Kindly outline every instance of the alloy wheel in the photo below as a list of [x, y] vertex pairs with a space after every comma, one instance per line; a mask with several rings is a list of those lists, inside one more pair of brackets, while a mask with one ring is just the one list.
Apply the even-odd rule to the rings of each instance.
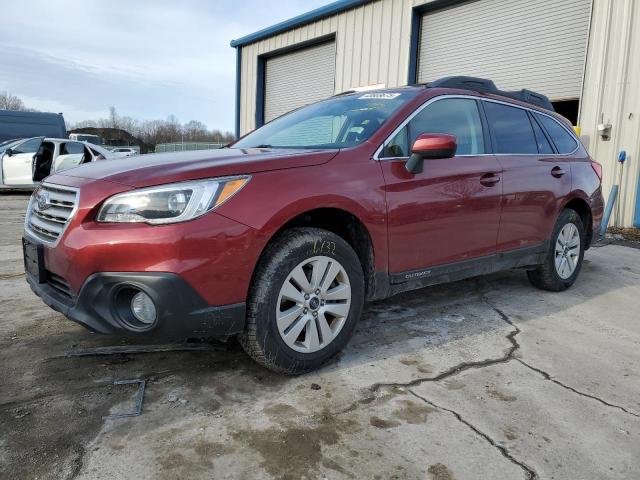
[[579, 231], [576, 225], [572, 223], [567, 223], [560, 231], [558, 235], [555, 247], [555, 265], [556, 271], [561, 278], [565, 280], [571, 277], [577, 268], [580, 255], [581, 241]]
[[311, 353], [321, 350], [334, 340], [343, 328], [349, 313], [351, 304], [351, 288], [346, 270], [335, 258], [323, 256], [315, 256], [305, 260], [296, 266], [289, 274], [281, 287], [276, 307], [276, 319], [279, 332], [285, 343], [294, 350], [303, 353]]

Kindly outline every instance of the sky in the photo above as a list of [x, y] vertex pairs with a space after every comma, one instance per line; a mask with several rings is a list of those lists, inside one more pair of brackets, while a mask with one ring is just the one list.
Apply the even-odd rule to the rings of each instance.
[[28, 107], [43, 111], [62, 112], [68, 124], [108, 117], [109, 106], [115, 106], [118, 114], [142, 120], [164, 119], [173, 113], [182, 123], [197, 119], [213, 129], [233, 132], [235, 109], [235, 50], [228, 45], [230, 41], [326, 4], [331, 0], [18, 0], [0, 0], [2, 23], [0, 30], [0, 90], [19, 96]]

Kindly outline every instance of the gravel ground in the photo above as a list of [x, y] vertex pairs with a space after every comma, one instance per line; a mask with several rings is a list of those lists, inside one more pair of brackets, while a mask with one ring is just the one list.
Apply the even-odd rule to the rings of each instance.
[[[412, 292], [369, 305], [349, 347], [331, 364], [315, 373], [293, 378], [271, 374], [253, 364], [233, 341], [225, 345], [194, 344], [192, 350], [68, 357], [65, 352], [88, 348], [132, 345], [133, 340], [93, 335], [45, 306], [29, 289], [22, 274], [20, 235], [27, 195], [1, 195], [0, 208], [3, 220], [0, 244], [0, 478], [167, 479], [187, 478], [470, 479], [640, 479], [640, 250], [606, 242], [588, 251], [582, 275], [572, 290], [558, 294], [533, 289], [522, 272], [510, 272]], [[134, 408], [138, 384], [113, 385], [116, 380], [142, 379], [147, 383], [140, 417], [104, 418]]]

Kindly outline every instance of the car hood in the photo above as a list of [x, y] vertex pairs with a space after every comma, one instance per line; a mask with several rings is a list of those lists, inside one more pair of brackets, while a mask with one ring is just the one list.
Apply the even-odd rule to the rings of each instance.
[[[205, 178], [244, 174], [317, 165], [329, 162], [340, 150], [303, 150], [281, 149], [262, 149], [258, 148], [244, 149], [225, 148], [225, 149], [153, 154], [104, 160], [82, 165], [55, 175], [104, 180], [133, 187], [140, 187]], [[49, 180], [55, 183], [55, 178]]]

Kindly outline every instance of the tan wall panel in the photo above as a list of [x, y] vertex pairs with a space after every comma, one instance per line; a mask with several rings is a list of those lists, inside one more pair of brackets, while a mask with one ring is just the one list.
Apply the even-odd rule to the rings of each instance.
[[[603, 164], [604, 175], [603, 190], [607, 197], [612, 185], [620, 183], [621, 190], [617, 207], [609, 225], [631, 226], [634, 218], [639, 174], [640, 150], [640, 28], [640, 3], [636, 0], [594, 0], [593, 11], [579, 123], [591, 154], [598, 161]], [[597, 125], [602, 122], [612, 124], [611, 138], [608, 142], [603, 140], [597, 134]], [[620, 182], [621, 167], [617, 160], [619, 150], [627, 151], [627, 160], [622, 168], [622, 182]]]

